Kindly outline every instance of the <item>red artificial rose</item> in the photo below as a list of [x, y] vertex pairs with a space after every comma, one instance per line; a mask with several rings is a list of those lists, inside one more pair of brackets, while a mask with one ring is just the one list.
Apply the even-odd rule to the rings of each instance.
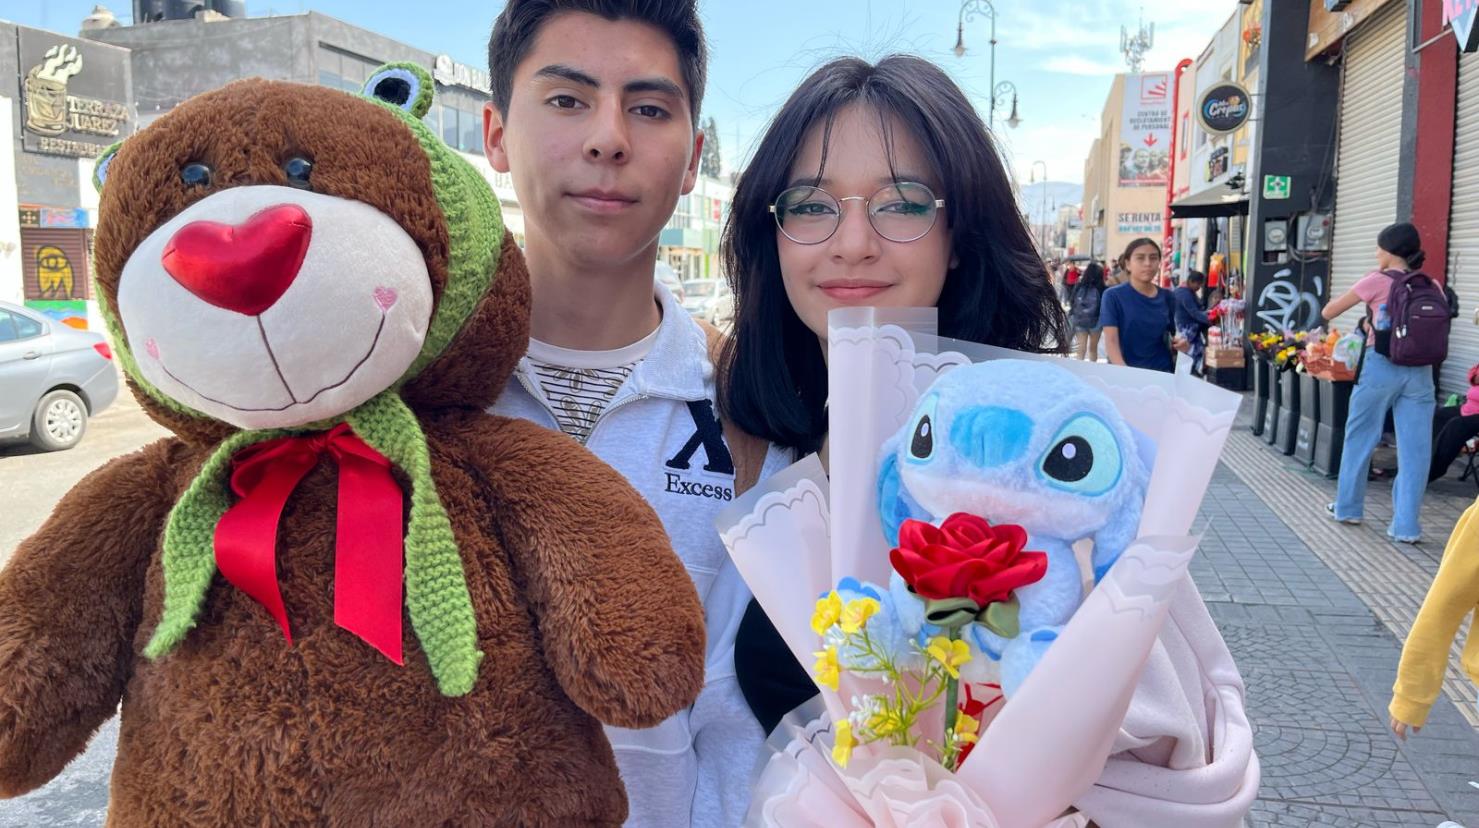
[[899, 546], [889, 553], [892, 566], [919, 596], [933, 600], [968, 598], [981, 607], [1009, 600], [1013, 590], [1038, 581], [1044, 577], [1048, 565], [1046, 553], [1024, 551], [1028, 534], [1018, 525], [993, 525], [979, 517], [958, 512], [952, 515], [938, 528], [924, 521], [906, 520], [901, 528]]

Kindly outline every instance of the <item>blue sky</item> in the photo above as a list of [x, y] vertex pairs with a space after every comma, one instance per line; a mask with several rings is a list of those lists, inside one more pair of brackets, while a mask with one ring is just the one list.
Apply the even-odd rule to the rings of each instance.
[[[832, 57], [851, 53], [874, 59], [895, 51], [914, 52], [942, 64], [984, 112], [990, 91], [989, 51], [990, 21], [983, 15], [965, 25], [966, 57], [958, 60], [952, 53], [960, 4], [957, 0], [699, 0], [712, 51], [709, 86], [704, 110], [716, 120], [727, 169], [742, 161], [771, 114], [810, 71]], [[1195, 58], [1238, 6], [1236, 0], [997, 0], [997, 81], [1010, 80], [1018, 86], [1021, 127], [1012, 131], [997, 123], [1012, 166], [1024, 185], [1034, 161], [1046, 161], [1051, 180], [1079, 182], [1113, 73], [1125, 67], [1118, 53], [1120, 25], [1136, 26], [1140, 15], [1156, 24], [1156, 45], [1147, 58], [1146, 69], [1171, 69], [1181, 57]], [[434, 3], [375, 0], [247, 0], [250, 15], [318, 11], [475, 66], [484, 67], [487, 31], [502, 4], [496, 0], [438, 0]], [[4, 18], [28, 25], [73, 33], [97, 0], [6, 0]], [[127, 23], [131, 2], [115, 0], [110, 7]]]

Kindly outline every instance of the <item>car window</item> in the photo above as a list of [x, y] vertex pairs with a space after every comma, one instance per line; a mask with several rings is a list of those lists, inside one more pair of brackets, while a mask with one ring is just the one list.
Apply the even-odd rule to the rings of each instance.
[[5, 310], [0, 310], [0, 342], [4, 342], [13, 341], [19, 338], [11, 314]]
[[18, 314], [11, 314], [16, 330], [17, 338], [23, 340], [41, 335], [43, 331], [40, 323], [28, 317]]

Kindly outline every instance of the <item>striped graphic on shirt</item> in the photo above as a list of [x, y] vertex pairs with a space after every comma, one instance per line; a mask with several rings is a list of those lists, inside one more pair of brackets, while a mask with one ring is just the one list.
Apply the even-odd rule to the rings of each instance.
[[586, 442], [596, 422], [634, 369], [636, 362], [615, 368], [601, 369], [573, 368], [544, 363], [531, 359], [530, 364], [546, 398], [550, 401], [557, 423], [562, 431], [582, 444]]

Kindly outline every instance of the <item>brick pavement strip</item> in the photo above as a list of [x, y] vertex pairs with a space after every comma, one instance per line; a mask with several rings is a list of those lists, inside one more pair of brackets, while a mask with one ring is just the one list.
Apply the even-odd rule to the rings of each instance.
[[[1430, 828], [1449, 818], [1479, 828], [1479, 791], [1468, 783], [1479, 778], [1479, 737], [1471, 723], [1472, 691], [1460, 673], [1447, 687], [1422, 734], [1399, 744], [1386, 728], [1386, 708], [1403, 637], [1437, 565], [1442, 543], [1430, 542], [1424, 548], [1396, 547], [1384, 539], [1385, 514], [1368, 508], [1368, 525], [1353, 528], [1331, 522], [1323, 507], [1333, 496], [1333, 484], [1298, 469], [1240, 427], [1231, 437], [1220, 468], [1212, 481], [1197, 524], [1205, 534], [1191, 571], [1248, 683], [1247, 707], [1263, 769], [1262, 789], [1249, 821], [1252, 826], [1403, 826]], [[1445, 533], [1469, 499], [1454, 495], [1437, 499], [1424, 513], [1428, 531]], [[1390, 496], [1388, 488], [1372, 486], [1368, 501]]]
[[[1360, 527], [1333, 522], [1325, 512], [1325, 504], [1334, 499], [1335, 483], [1304, 469], [1291, 459], [1278, 454], [1247, 430], [1238, 427], [1230, 437], [1223, 456], [1225, 465], [1247, 484], [1290, 529], [1368, 606], [1400, 642], [1405, 639], [1437, 568], [1448, 534], [1472, 499], [1430, 492], [1423, 506], [1424, 544], [1415, 547], [1395, 544], [1386, 538], [1384, 528], [1391, 516], [1389, 486], [1372, 484], [1368, 489], [1365, 519]], [[1474, 686], [1461, 668], [1461, 644], [1468, 632], [1468, 620], [1452, 648], [1444, 689], [1472, 726], [1479, 728], [1479, 714]]]

